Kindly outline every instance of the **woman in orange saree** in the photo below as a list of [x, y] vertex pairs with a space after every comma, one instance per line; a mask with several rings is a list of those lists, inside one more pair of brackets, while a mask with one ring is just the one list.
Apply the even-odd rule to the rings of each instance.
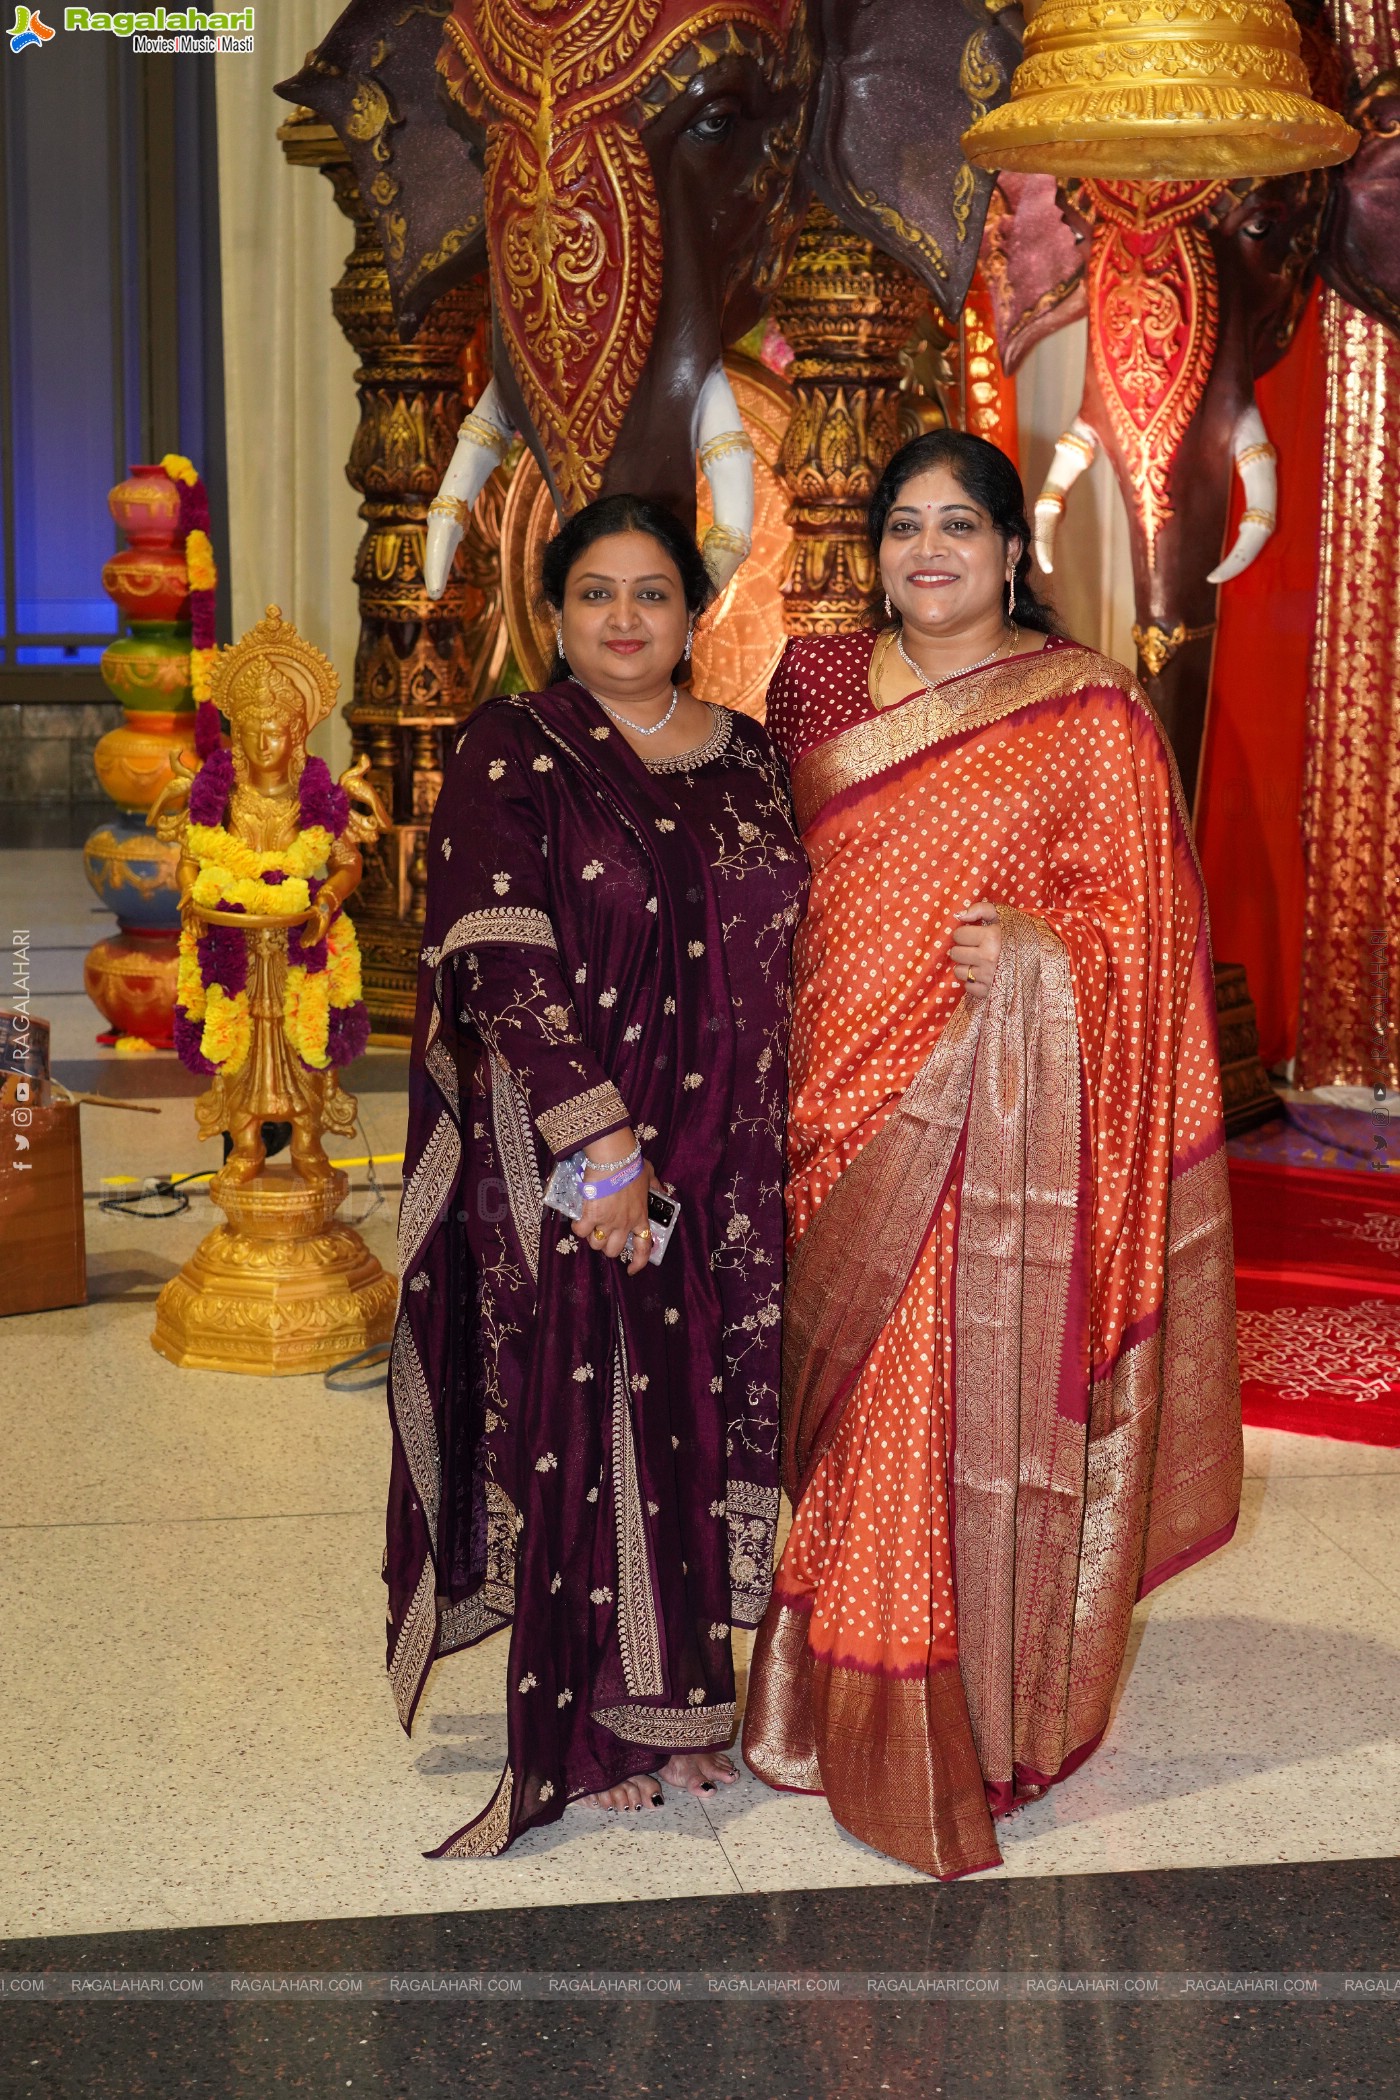
[[1232, 1536], [1242, 1467], [1230, 1220], [1205, 896], [1174, 763], [1150, 704], [1126, 669], [1057, 635], [1031, 592], [1024, 500], [1014, 466], [980, 439], [939, 431], [895, 456], [871, 507], [889, 624], [884, 631], [792, 642], [769, 692], [769, 729], [788, 760], [813, 884], [795, 955], [783, 1392], [783, 1479], [796, 1514], [751, 1668], [743, 1751], [753, 1771], [776, 1787], [824, 1793], [843, 1827], [880, 1850], [945, 1879], [999, 1863], [993, 1820], [1073, 1771], [1103, 1736], [1137, 1598]]

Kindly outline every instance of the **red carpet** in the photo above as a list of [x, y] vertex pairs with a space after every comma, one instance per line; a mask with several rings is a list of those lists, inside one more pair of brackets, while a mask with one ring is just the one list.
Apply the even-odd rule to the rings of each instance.
[[1231, 1157], [1231, 1168], [1244, 1420], [1249, 1424], [1400, 1448], [1400, 1190], [1390, 1175], [1297, 1168]]

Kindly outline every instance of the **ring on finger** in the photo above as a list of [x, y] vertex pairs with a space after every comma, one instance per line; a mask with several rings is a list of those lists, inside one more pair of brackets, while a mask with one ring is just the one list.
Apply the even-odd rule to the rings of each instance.
[[591, 1237], [596, 1244], [601, 1245], [606, 1241], [607, 1235], [606, 1229], [598, 1225], [592, 1228]]

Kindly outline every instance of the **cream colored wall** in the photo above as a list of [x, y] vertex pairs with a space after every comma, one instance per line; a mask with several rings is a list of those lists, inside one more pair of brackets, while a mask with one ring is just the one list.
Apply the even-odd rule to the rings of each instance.
[[[1137, 656], [1131, 633], [1134, 617], [1131, 559], [1126, 512], [1113, 472], [1101, 450], [1092, 467], [1074, 484], [1057, 532], [1054, 577], [1042, 579], [1070, 635], [1131, 667]], [[1028, 503], [1032, 505], [1048, 470], [1055, 442], [1078, 412], [1082, 397], [1087, 345], [1087, 322], [1073, 322], [1036, 346], [1016, 375], [1021, 461]]]
[[[287, 165], [275, 133], [292, 108], [272, 93], [274, 83], [297, 71], [338, 11], [328, 0], [277, 0], [277, 6], [258, 10], [255, 52], [218, 61], [217, 83], [225, 382], [228, 448], [230, 559], [235, 635], [242, 633], [274, 601], [307, 638], [328, 654], [340, 675], [342, 702], [350, 693], [359, 620], [351, 569], [361, 527], [344, 469], [357, 420], [353, 354], [330, 311], [329, 292], [341, 274], [353, 235], [322, 174]], [[314, 741], [336, 770], [349, 762], [349, 734], [338, 711]]]

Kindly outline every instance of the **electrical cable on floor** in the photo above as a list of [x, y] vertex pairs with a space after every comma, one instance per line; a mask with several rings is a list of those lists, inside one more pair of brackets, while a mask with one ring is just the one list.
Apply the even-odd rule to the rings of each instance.
[[[382, 1387], [389, 1360], [390, 1344], [384, 1342], [357, 1353], [329, 1367], [323, 1374], [323, 1384], [326, 1390], [339, 1395], [354, 1394], [373, 1391]], [[344, 1375], [358, 1366], [364, 1367], [372, 1374], [355, 1382], [345, 1382]]]

